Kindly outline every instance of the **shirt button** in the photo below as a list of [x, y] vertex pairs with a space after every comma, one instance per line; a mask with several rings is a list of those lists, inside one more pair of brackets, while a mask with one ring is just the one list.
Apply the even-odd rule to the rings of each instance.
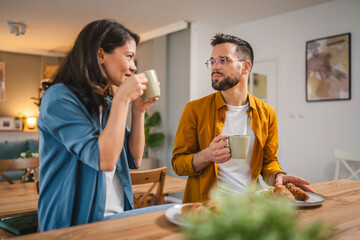
[[219, 119], [222, 121], [224, 121], [224, 118], [222, 117]]

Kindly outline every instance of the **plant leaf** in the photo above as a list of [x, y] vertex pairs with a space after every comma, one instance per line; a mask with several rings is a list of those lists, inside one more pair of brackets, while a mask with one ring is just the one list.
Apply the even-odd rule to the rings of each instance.
[[153, 115], [147, 119], [146, 124], [148, 127], [152, 127], [157, 125], [160, 124], [161, 120], [161, 117], [159, 112], [155, 112], [154, 114], [153, 112]]
[[148, 140], [150, 129], [150, 128], [146, 126], [144, 127], [145, 135], [145, 142], [149, 141]]
[[162, 133], [151, 133], [153, 134], [149, 134], [148, 143], [148, 147], [153, 148], [157, 147], [157, 146], [161, 145], [161, 144], [163, 141], [165, 137], [166, 136]]

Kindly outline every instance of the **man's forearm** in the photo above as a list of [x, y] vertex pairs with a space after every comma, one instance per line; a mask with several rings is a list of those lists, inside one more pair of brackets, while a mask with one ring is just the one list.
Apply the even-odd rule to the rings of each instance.
[[198, 172], [205, 168], [210, 162], [209, 159], [210, 159], [209, 154], [209, 148], [206, 148], [201, 151], [197, 153], [193, 156], [193, 161], [192, 159], [193, 166], [195, 171]]

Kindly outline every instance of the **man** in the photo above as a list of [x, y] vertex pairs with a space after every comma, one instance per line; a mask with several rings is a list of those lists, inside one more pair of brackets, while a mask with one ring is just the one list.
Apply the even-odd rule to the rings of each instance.
[[[172, 162], [173, 169], [179, 176], [188, 176], [183, 202], [202, 202], [208, 199], [211, 188], [219, 182], [227, 185], [238, 192], [244, 190], [251, 181], [257, 181], [260, 174], [269, 185], [280, 185], [291, 182], [307, 191], [312, 191], [306, 186], [310, 183], [303, 179], [283, 172], [277, 159], [278, 135], [276, 113], [273, 107], [248, 93], [248, 88], [247, 84], [250, 71], [253, 64], [253, 50], [249, 43], [234, 36], [222, 34], [216, 34], [210, 43], [213, 47], [211, 58], [205, 63], [211, 71], [212, 86], [217, 92], [187, 104], [181, 117], [175, 139]], [[250, 135], [250, 146], [247, 159], [233, 159], [226, 142], [227, 136], [236, 135]]]

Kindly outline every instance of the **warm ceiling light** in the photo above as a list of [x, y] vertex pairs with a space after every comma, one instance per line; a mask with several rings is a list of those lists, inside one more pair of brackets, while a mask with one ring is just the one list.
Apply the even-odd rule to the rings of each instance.
[[20, 22], [8, 22], [10, 33], [13, 33], [17, 36], [21, 35], [20, 34], [24, 35], [26, 31], [26, 25], [24, 23]]

